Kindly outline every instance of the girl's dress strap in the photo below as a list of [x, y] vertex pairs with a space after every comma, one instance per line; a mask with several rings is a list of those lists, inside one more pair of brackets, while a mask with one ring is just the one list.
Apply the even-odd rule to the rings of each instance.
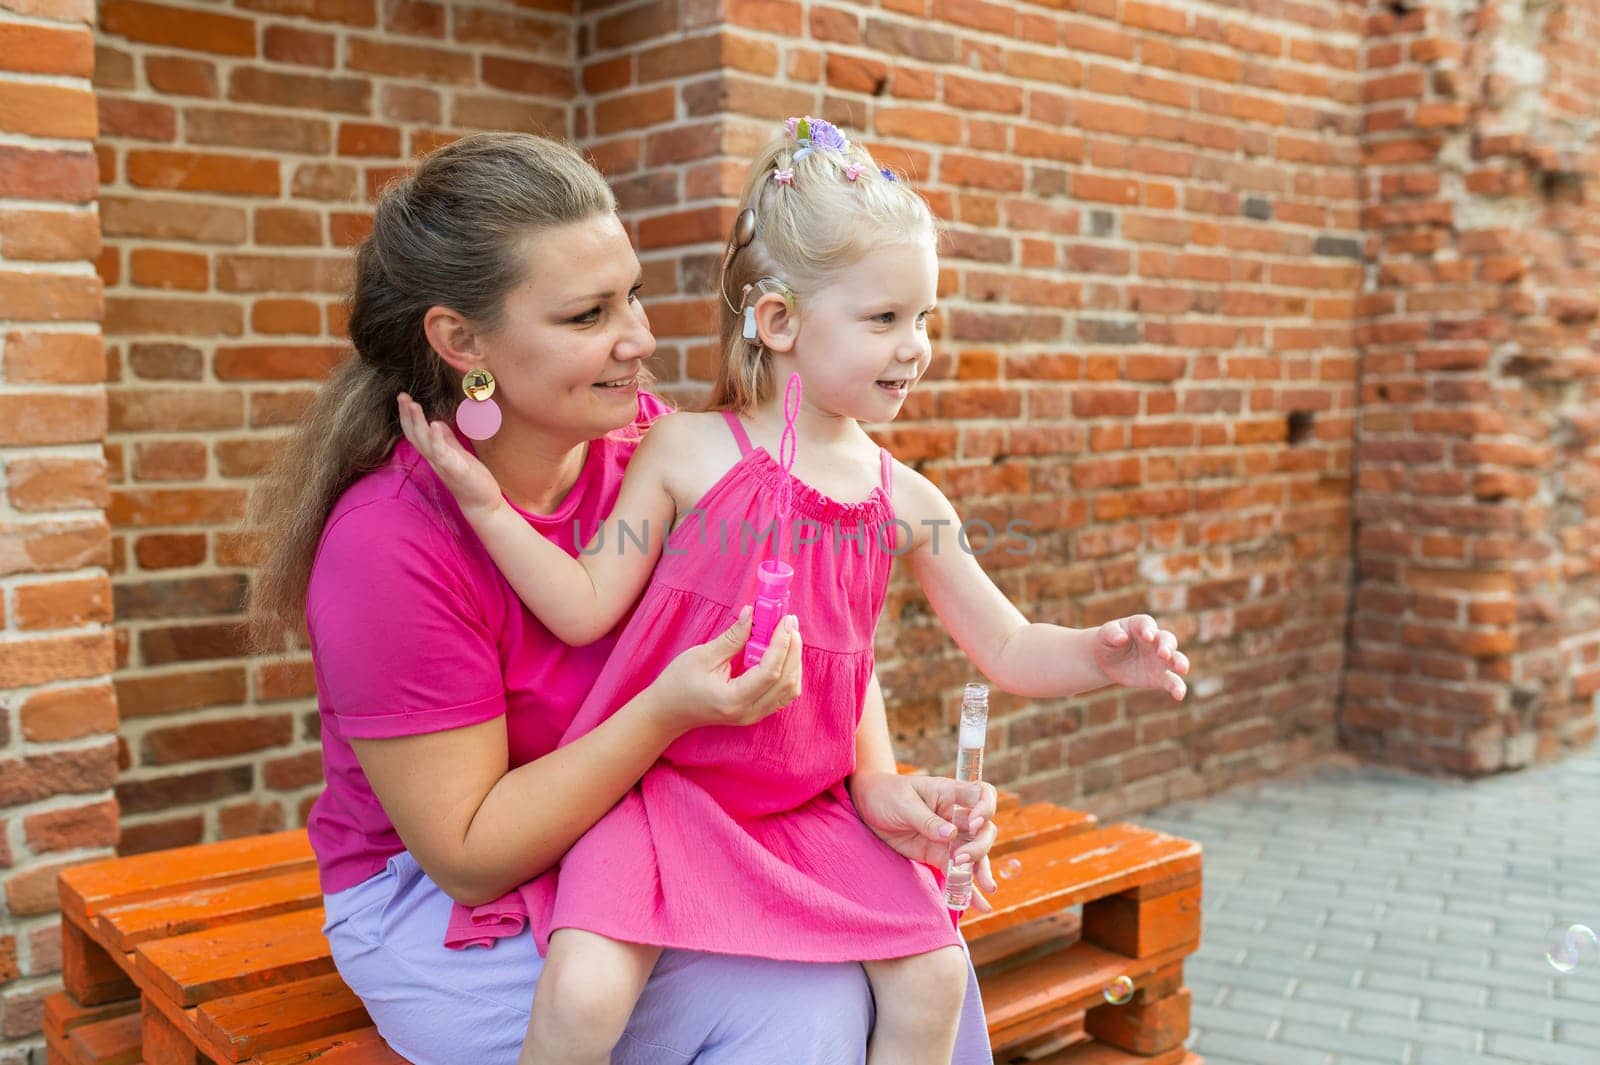
[[722, 413], [740, 449], [741, 456], [748, 455], [752, 450], [751, 441], [736, 412], [725, 409]]
[[892, 483], [893, 461], [892, 457], [886, 449], [880, 448], [880, 455], [882, 486], [885, 496], [892, 502]]

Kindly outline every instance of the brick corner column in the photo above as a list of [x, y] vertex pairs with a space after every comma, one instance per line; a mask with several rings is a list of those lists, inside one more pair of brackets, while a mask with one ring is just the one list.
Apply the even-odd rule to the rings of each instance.
[[90, 83], [94, 62], [91, 0], [32, 0], [0, 6], [0, 890], [0, 1065], [38, 1060], [43, 998], [58, 987], [61, 949], [55, 880], [60, 868], [106, 855], [117, 840], [117, 805], [111, 790], [117, 773], [116, 706], [110, 679], [114, 659], [105, 473], [106, 393], [101, 331], [102, 291], [93, 266], [100, 249], [95, 99]]

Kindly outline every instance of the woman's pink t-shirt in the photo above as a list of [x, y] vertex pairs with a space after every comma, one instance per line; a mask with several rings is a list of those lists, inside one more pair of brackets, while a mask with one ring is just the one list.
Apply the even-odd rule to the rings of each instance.
[[[354, 756], [349, 740], [432, 733], [504, 717], [512, 768], [552, 751], [598, 675], [615, 641], [615, 631], [592, 644], [574, 648], [559, 641], [524, 607], [465, 521], [448, 490], [411, 445], [402, 439], [384, 466], [360, 479], [340, 497], [326, 522], [308, 587], [307, 618], [319, 700], [325, 789], [313, 805], [307, 824], [325, 892], [334, 893], [364, 881], [404, 848]], [[611, 511], [641, 430], [668, 408], [656, 396], [641, 392], [636, 424], [591, 443], [582, 472], [558, 510], [549, 514], [522, 513], [531, 525], [574, 557]]]

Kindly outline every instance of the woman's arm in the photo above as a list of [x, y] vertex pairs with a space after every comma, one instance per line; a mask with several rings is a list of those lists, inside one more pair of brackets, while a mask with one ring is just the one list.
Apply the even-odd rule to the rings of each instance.
[[657, 419], [631, 459], [615, 507], [585, 551], [576, 560], [533, 528], [509, 505], [487, 467], [463, 447], [443, 422], [428, 423], [420, 407], [402, 392], [399, 401], [401, 427], [406, 436], [456, 498], [464, 516], [523, 603], [559, 640], [580, 647], [609, 632], [639, 597], [659, 557], [667, 528], [675, 517], [675, 506], [665, 487], [665, 463], [682, 434], [671, 415]]
[[652, 685], [590, 732], [540, 758], [510, 770], [503, 717], [458, 729], [397, 738], [353, 740], [351, 745], [377, 797], [404, 844], [427, 874], [451, 897], [469, 906], [486, 902], [547, 869], [631, 787], [677, 735], [704, 724], [751, 724], [791, 702], [800, 693], [800, 640], [791, 619], [781, 627], [758, 666], [734, 679], [729, 666], [749, 638], [750, 619], [748, 607], [734, 626], [710, 642], [682, 652]]
[[1005, 692], [1032, 697], [1057, 697], [1073, 695], [1112, 683], [1165, 690], [1176, 699], [1183, 699], [1188, 662], [1176, 646], [1176, 638], [1145, 615], [1135, 615], [1092, 629], [1076, 629], [1045, 623], [1029, 623], [986, 574], [972, 551], [962, 548], [954, 531], [961, 526], [958, 514], [937, 487], [916, 472], [896, 462], [896, 507], [916, 531], [908, 559], [926, 597], [956, 642], [986, 676]]

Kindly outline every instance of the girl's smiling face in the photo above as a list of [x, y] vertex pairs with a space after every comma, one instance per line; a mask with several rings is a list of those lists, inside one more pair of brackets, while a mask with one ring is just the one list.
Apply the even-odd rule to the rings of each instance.
[[801, 299], [797, 312], [799, 324], [792, 351], [803, 382], [806, 407], [871, 423], [889, 422], [897, 415], [911, 387], [932, 361], [927, 318], [935, 310], [938, 276], [937, 254], [931, 241], [917, 241], [877, 247], [840, 272], [825, 287]]

